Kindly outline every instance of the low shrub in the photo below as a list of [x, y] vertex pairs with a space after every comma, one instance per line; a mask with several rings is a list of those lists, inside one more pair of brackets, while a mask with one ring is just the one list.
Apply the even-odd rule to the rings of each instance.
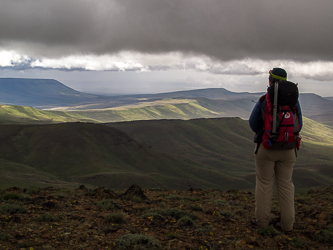
[[5, 241], [9, 239], [10, 237], [7, 233], [3, 232], [0, 231], [0, 239], [1, 241]]
[[304, 247], [305, 243], [303, 239], [299, 238], [293, 238], [292, 243], [291, 243], [293, 247], [302, 248]]
[[161, 194], [156, 195], [156, 197], [164, 197], [168, 196], [168, 195], [164, 193], [159, 193]]
[[21, 199], [20, 195], [15, 193], [7, 193], [5, 194], [1, 197], [5, 200], [17, 200]]
[[110, 223], [121, 224], [125, 223], [126, 221], [124, 214], [120, 213], [115, 213], [117, 214], [106, 215], [104, 219], [105, 219], [106, 223]]
[[213, 200], [212, 203], [216, 204], [218, 206], [223, 206], [221, 207], [229, 206], [229, 203], [227, 201], [223, 200]]
[[32, 197], [30, 195], [26, 194], [21, 194], [20, 196], [22, 200], [32, 200]]
[[121, 205], [117, 202], [110, 199], [104, 199], [106, 200], [102, 200], [98, 202], [97, 201], [97, 206], [104, 209], [111, 210], [117, 208], [121, 208]]
[[173, 208], [169, 209], [166, 209], [165, 212], [167, 216], [170, 216], [178, 220], [184, 217], [188, 217], [192, 219], [193, 220], [197, 220], [198, 218], [198, 216], [194, 214], [184, 210]]
[[306, 203], [310, 201], [311, 201], [311, 197], [305, 196], [301, 196], [303, 197], [296, 197], [295, 200], [300, 203]]
[[127, 235], [123, 235], [121, 238], [117, 239], [117, 242], [119, 249], [127, 250], [128, 249], [140, 250], [147, 249], [153, 249], [157, 250], [162, 248], [159, 242], [150, 236], [146, 235], [138, 234], [129, 234]]
[[201, 198], [197, 197], [187, 197], [184, 199], [191, 201], [201, 201]]
[[151, 188], [148, 190], [153, 191], [163, 191], [163, 189], [161, 188]]
[[21, 249], [22, 248], [28, 248], [33, 249], [31, 248], [35, 245], [31, 242], [29, 241], [22, 241], [24, 242], [19, 242], [17, 243], [17, 247]]
[[53, 195], [55, 196], [62, 199], [68, 197], [63, 193], [57, 193]]
[[132, 198], [132, 202], [133, 201], [137, 203], [142, 203], [143, 202], [142, 198], [137, 196], [133, 196]]
[[273, 237], [281, 234], [280, 232], [271, 227], [268, 227], [264, 228], [258, 229], [258, 231], [257, 231], [259, 235], [266, 236], [273, 236]]
[[333, 227], [329, 227], [329, 228], [322, 230], [320, 233], [316, 234], [316, 240], [320, 242], [324, 242], [333, 243]]
[[327, 224], [329, 224], [333, 223], [333, 213], [330, 213], [326, 215], [327, 220]]
[[28, 188], [26, 192], [29, 194], [38, 194], [40, 192], [40, 188], [29, 188], [29, 190]]
[[177, 223], [179, 225], [177, 226], [184, 227], [190, 227], [195, 226], [195, 225], [194, 221], [190, 218], [186, 216], [181, 218], [180, 218]]
[[177, 195], [170, 195], [165, 197], [166, 199], [175, 200], [180, 200], [185, 199], [181, 196]]
[[203, 209], [201, 205], [189, 205], [189, 207], [188, 208], [193, 211], [198, 211], [202, 212], [203, 210]]
[[150, 219], [155, 221], [162, 222], [166, 221], [167, 218], [159, 213], [154, 211], [149, 211], [151, 212], [146, 213], [140, 217], [143, 218], [150, 218]]
[[55, 216], [51, 214], [47, 213], [45, 213], [41, 215], [34, 219], [37, 221], [44, 221], [53, 222], [57, 222], [61, 220], [61, 217], [59, 216]]
[[218, 212], [223, 216], [228, 219], [232, 219], [235, 218], [234, 212], [233, 214], [231, 211], [226, 210], [222, 210]]
[[2, 198], [7, 201], [16, 200], [30, 200], [32, 199], [30, 195], [24, 194], [8, 193], [4, 193], [6, 194], [2, 195]]
[[163, 217], [163, 218], [172, 217], [178, 220], [184, 217], [188, 217], [192, 219], [193, 220], [197, 220], [198, 218], [198, 216], [187, 211], [179, 209], [173, 208], [169, 208], [171, 209], [153, 209], [149, 211], [141, 217], [145, 218], [156, 215], [159, 215]]
[[171, 239], [180, 239], [182, 236], [180, 234], [173, 232], [169, 232], [171, 233], [166, 233], [166, 236]]
[[25, 213], [29, 210], [24, 207], [14, 204], [5, 204], [1, 206], [0, 207], [0, 213], [5, 214], [10, 214], [21, 213]]

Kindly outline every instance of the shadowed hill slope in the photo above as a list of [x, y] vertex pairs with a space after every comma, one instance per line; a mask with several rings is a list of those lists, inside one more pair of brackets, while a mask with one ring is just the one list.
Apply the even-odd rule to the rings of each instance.
[[218, 118], [214, 119], [196, 119], [187, 121], [177, 120], [141, 121], [108, 124], [111, 126], [119, 129], [125, 131], [134, 138], [147, 144], [151, 145], [161, 151], [174, 155], [186, 157], [207, 164], [216, 169], [226, 171], [236, 171], [241, 172], [241, 169], [246, 169], [253, 168], [252, 161], [252, 155], [251, 153], [253, 148], [252, 135], [247, 122], [238, 118]]
[[[75, 123], [44, 125], [32, 125], [28, 126], [16, 125], [2, 125], [0, 133], [0, 158], [13, 162], [36, 168], [40, 171], [59, 177], [67, 181], [74, 181], [96, 185], [102, 185], [110, 187], [122, 187], [131, 182], [136, 182], [148, 187], [181, 188], [195, 187], [214, 188], [225, 188], [237, 179], [227, 175], [220, 171], [210, 168], [199, 162], [181, 157], [175, 157], [155, 149], [134, 139], [120, 130], [103, 125]], [[240, 179], [236, 187], [244, 188], [249, 185], [246, 181]], [[221, 185], [220, 180], [225, 180]]]
[[[126, 132], [133, 137], [162, 151], [178, 157], [180, 156], [194, 159], [211, 167], [219, 170], [226, 174], [246, 180], [255, 184], [255, 178], [253, 156], [255, 145], [252, 141], [253, 132], [249, 128], [248, 122], [237, 118], [221, 118], [219, 119], [203, 119], [184, 121], [172, 121], [168, 120], [156, 121], [140, 121], [109, 124]], [[312, 120], [304, 118], [304, 126], [300, 136], [303, 137], [300, 150], [296, 161], [294, 175], [294, 183], [297, 188], [307, 188], [315, 186], [329, 185], [333, 183], [333, 148], [332, 137], [333, 131], [332, 127], [323, 125]]]
[[[253, 133], [249, 130], [248, 122], [238, 118], [219, 118], [215, 119], [175, 120], [143, 121], [103, 124], [68, 123], [48, 125], [0, 125], [0, 158], [6, 162], [6, 172], [11, 171], [10, 163], [14, 164], [16, 169], [21, 166], [25, 168], [32, 167], [40, 172], [56, 177], [68, 182], [76, 182], [114, 188], [122, 188], [135, 183], [148, 188], [157, 187], [175, 189], [201, 188], [234, 189], [250, 189], [254, 188], [255, 178], [253, 158], [254, 145], [252, 138]], [[331, 140], [333, 132], [331, 127], [319, 124], [305, 118], [302, 144], [295, 167], [294, 177], [295, 185], [298, 189], [333, 184], [333, 146]]]
[[73, 183], [67, 182], [56, 176], [26, 165], [5, 160], [0, 159], [0, 176], [1, 180], [0, 184], [0, 188], [17, 186], [18, 187], [47, 187], [51, 186], [64, 188], [65, 187], [74, 187], [78, 185], [77, 183]]

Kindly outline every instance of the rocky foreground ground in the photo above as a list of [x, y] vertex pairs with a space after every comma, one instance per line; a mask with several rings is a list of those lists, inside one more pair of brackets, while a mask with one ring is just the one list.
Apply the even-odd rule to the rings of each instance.
[[[77, 189], [57, 189], [53, 188], [29, 189], [12, 188], [5, 190], [1, 190], [0, 207], [0, 249], [27, 249], [32, 250], [45, 249], [193, 249], [203, 250], [208, 249], [333, 249], [333, 192], [330, 188], [323, 191], [310, 191], [306, 194], [295, 196], [296, 211], [296, 223], [292, 233], [287, 235], [275, 229], [272, 225], [263, 229], [255, 228], [249, 224], [249, 220], [254, 214], [254, 194], [249, 192], [209, 190], [201, 190], [175, 191], [156, 189], [143, 190], [134, 184], [127, 190], [111, 190], [104, 188], [91, 189], [81, 186]], [[279, 221], [279, 208], [275, 197], [273, 202], [272, 215], [272, 223]]]

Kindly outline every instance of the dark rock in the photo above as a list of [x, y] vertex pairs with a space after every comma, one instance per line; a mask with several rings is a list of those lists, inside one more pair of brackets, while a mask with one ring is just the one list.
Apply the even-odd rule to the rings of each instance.
[[105, 199], [118, 198], [118, 195], [112, 191], [104, 187], [100, 187], [94, 190], [94, 193], [95, 191], [94, 196], [95, 196], [101, 199]]
[[87, 191], [88, 190], [84, 185], [80, 185], [78, 189], [78, 190]]
[[237, 194], [241, 193], [237, 190], [228, 190], [227, 193]]
[[145, 195], [141, 188], [138, 185], [134, 184], [128, 188], [121, 196], [122, 199], [124, 199], [130, 200], [134, 197], [138, 197], [143, 201], [149, 201], [149, 200]]
[[7, 192], [11, 192], [15, 191], [19, 192], [22, 190], [18, 187], [13, 187], [6, 189]]
[[310, 190], [307, 192], [308, 195], [313, 194], [315, 194], [319, 192], [315, 190]]
[[43, 203], [43, 206], [46, 208], [51, 209], [56, 207], [56, 203], [51, 201], [46, 201], [48, 202]]
[[191, 188], [187, 191], [191, 192], [204, 191], [200, 188]]

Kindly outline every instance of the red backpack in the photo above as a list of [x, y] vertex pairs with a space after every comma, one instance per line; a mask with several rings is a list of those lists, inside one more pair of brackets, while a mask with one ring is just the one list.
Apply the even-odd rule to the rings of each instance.
[[264, 115], [264, 133], [262, 139], [263, 146], [267, 149], [299, 149], [300, 144], [299, 129], [299, 121], [296, 108], [295, 106], [298, 100], [298, 91], [297, 84], [287, 81], [279, 81], [274, 84], [274, 86], [268, 88], [268, 91], [266, 95], [266, 103]]

